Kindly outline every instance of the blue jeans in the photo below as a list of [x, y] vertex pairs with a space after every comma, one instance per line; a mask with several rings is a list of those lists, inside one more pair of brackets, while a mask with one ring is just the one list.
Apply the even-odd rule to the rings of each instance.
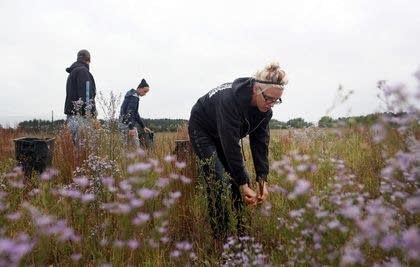
[[120, 122], [119, 123], [119, 129], [121, 130], [122, 134], [122, 140], [124, 141], [124, 145], [128, 147], [129, 148], [136, 149], [140, 148], [140, 143], [138, 134], [137, 127], [135, 127], [134, 126], [133, 131], [134, 129], [136, 134], [133, 136], [131, 136], [127, 133], [129, 132], [129, 128], [127, 124]]
[[92, 128], [92, 119], [79, 115], [67, 115], [67, 119], [66, 122], [67, 126], [70, 130], [72, 135], [73, 142], [76, 148], [79, 150], [84, 143], [87, 136], [87, 134], [88, 128]]
[[225, 172], [230, 173], [226, 158], [223, 152], [221, 144], [219, 140], [211, 136], [204, 131], [189, 124], [188, 130], [191, 144], [193, 149], [199, 160], [199, 176], [203, 177], [206, 185], [208, 204], [208, 213], [214, 237], [219, 238], [223, 238], [229, 235], [229, 212], [232, 208], [223, 196], [227, 193], [231, 193], [233, 207], [236, 212], [238, 232], [242, 230], [242, 214], [243, 203], [241, 193], [238, 185], [233, 180], [226, 177]]

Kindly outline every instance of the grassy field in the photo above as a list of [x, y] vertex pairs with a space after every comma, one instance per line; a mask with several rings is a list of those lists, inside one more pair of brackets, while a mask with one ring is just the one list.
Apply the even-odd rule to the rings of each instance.
[[[122, 144], [121, 137], [115, 127], [90, 129], [81, 153], [75, 153], [69, 132], [65, 128], [56, 134], [52, 168], [29, 179], [24, 177], [20, 169], [15, 168], [13, 138], [33, 135], [15, 130], [0, 130], [0, 266], [26, 265], [45, 266], [220, 266], [418, 266], [420, 262], [420, 250], [419, 135], [418, 122], [416, 118], [398, 124], [385, 120], [371, 127], [353, 126], [331, 129], [272, 130], [270, 144], [270, 196], [268, 201], [256, 207], [246, 207], [247, 226], [245, 235], [235, 236], [234, 217], [232, 212], [232, 235], [224, 240], [213, 239], [207, 217], [205, 184], [196, 174], [194, 158], [187, 153], [175, 158], [176, 140], [187, 139], [185, 128], [176, 133], [156, 133], [154, 147], [147, 150], [131, 151]], [[247, 141], [243, 140], [248, 171], [253, 172], [252, 158]]]

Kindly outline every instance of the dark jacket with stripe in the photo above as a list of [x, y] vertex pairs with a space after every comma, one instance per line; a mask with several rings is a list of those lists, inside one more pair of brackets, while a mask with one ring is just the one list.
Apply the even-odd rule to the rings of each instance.
[[135, 127], [140, 127], [140, 129], [144, 129], [145, 125], [139, 114], [138, 110], [139, 106], [139, 96], [137, 95], [137, 91], [134, 89], [130, 89], [126, 94], [123, 102], [120, 109], [120, 119], [123, 123], [128, 124], [128, 126], [130, 130], [134, 128]]
[[222, 84], [199, 99], [192, 109], [189, 123], [191, 127], [197, 128], [207, 133], [211, 136], [219, 140], [231, 172], [230, 174], [238, 185], [242, 185], [249, 182], [249, 176], [246, 170], [239, 142], [241, 138], [249, 135], [251, 150], [257, 179], [266, 179], [269, 171], [268, 158], [269, 130], [269, 122], [272, 116], [272, 110], [264, 113], [259, 111], [257, 107], [250, 106], [254, 81], [252, 78], [240, 78], [231, 83]]
[[92, 75], [89, 71], [89, 65], [83, 62], [74, 62], [70, 67], [65, 70], [70, 74], [67, 79], [66, 90], [66, 95], [64, 111], [65, 115], [76, 115], [76, 114], [84, 116], [88, 114], [95, 117], [97, 113], [95, 104], [96, 88], [94, 79]]

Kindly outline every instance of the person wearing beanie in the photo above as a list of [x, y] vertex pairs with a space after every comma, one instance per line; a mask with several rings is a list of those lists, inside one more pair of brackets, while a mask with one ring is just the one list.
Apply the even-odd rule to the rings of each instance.
[[[236, 213], [238, 234], [243, 234], [244, 225], [241, 216], [244, 205], [255, 205], [266, 200], [268, 196], [267, 180], [269, 171], [268, 156], [269, 132], [269, 122], [272, 116], [272, 107], [282, 102], [281, 98], [287, 79], [286, 74], [276, 62], [268, 65], [262, 70], [257, 72], [255, 76], [235, 79], [232, 83], [225, 83], [215, 88], [200, 98], [192, 108], [188, 128], [189, 137], [193, 150], [200, 161], [198, 165], [200, 169], [200, 174], [206, 182], [207, 189], [208, 215], [213, 233], [213, 237], [222, 239], [234, 234], [229, 231], [229, 203], [226, 199], [225, 191], [230, 190], [233, 204]], [[255, 191], [250, 186], [250, 178], [245, 166], [245, 156], [241, 147], [241, 139], [249, 135], [249, 141], [258, 187]]]
[[95, 102], [96, 92], [95, 80], [90, 72], [89, 68], [91, 60], [91, 56], [88, 50], [82, 49], [77, 54], [76, 61], [70, 67], [66, 68], [66, 72], [69, 73], [66, 85], [66, 95], [64, 108], [64, 112], [67, 116], [67, 124], [72, 133], [74, 143], [77, 145], [80, 143], [80, 137], [82, 128], [88, 124], [89, 120], [96, 118], [97, 114]]
[[125, 136], [126, 136], [129, 146], [133, 146], [137, 149], [140, 145], [138, 129], [147, 133], [151, 133], [153, 131], [146, 127], [143, 121], [138, 112], [139, 104], [140, 97], [144, 97], [148, 93], [150, 89], [148, 84], [145, 79], [142, 79], [136, 89], [130, 89], [126, 94], [123, 102], [120, 109], [120, 120], [122, 124], [121, 127]]

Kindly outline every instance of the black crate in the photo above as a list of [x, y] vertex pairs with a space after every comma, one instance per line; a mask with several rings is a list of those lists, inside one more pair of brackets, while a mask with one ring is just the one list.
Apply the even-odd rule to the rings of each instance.
[[154, 146], [154, 132], [146, 132], [142, 131], [144, 132], [139, 132], [139, 136], [140, 144], [143, 148], [150, 148]]
[[30, 177], [33, 171], [41, 173], [47, 168], [45, 167], [51, 166], [53, 155], [54, 146], [54, 142], [55, 138], [44, 138], [24, 137], [22, 138], [14, 139], [16, 160], [17, 160], [20, 166], [22, 166], [26, 176]]

